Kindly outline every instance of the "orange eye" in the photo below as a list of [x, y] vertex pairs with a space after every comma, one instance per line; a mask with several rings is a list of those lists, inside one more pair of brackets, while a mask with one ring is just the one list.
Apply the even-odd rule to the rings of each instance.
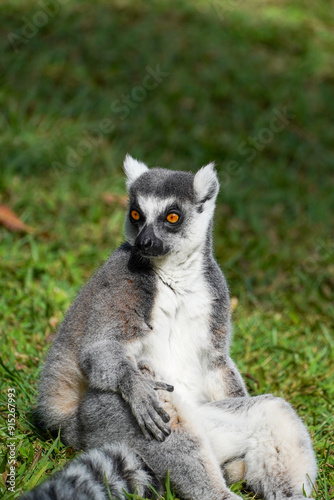
[[134, 210], [131, 211], [131, 216], [133, 220], [138, 221], [140, 219], [140, 215], [138, 211]]
[[178, 215], [175, 213], [171, 213], [167, 215], [166, 220], [171, 223], [173, 224], [177, 222], [179, 219], [179, 215]]

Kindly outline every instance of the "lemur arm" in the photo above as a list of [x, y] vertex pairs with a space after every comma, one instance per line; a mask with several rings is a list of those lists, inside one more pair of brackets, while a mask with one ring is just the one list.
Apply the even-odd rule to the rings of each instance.
[[237, 367], [230, 357], [229, 353], [232, 330], [230, 302], [228, 287], [224, 276], [217, 263], [211, 256], [208, 260], [207, 264], [206, 273], [207, 281], [213, 296], [211, 319], [211, 344], [208, 350], [207, 361], [207, 385], [209, 394], [209, 398], [216, 401], [228, 397], [239, 397], [248, 395], [246, 387]]
[[209, 352], [208, 371], [208, 379], [213, 390], [214, 400], [218, 400], [226, 398], [247, 396], [248, 394], [245, 384], [237, 367], [231, 358], [229, 352], [232, 327], [229, 313], [220, 318], [221, 321], [216, 323], [216, 328], [213, 328], [212, 335], [212, 346]]
[[246, 387], [238, 370], [231, 358], [227, 355], [215, 353], [215, 357], [210, 357], [208, 361], [208, 365], [206, 373], [206, 379], [207, 397], [209, 401], [219, 401], [228, 398], [248, 396]]
[[171, 431], [167, 423], [170, 418], [167, 412], [162, 408], [154, 391], [158, 389], [172, 391], [173, 387], [168, 384], [148, 379], [141, 374], [130, 357], [126, 355], [124, 347], [120, 342], [112, 339], [107, 339], [96, 341], [83, 347], [79, 356], [79, 366], [86, 375], [90, 388], [99, 390], [119, 392], [130, 407], [143, 433], [148, 440], [153, 436], [162, 442]]
[[226, 397], [240, 397], [248, 395], [247, 389], [239, 371], [230, 356], [225, 356], [220, 362], [216, 369], [219, 377], [220, 377], [225, 391]]

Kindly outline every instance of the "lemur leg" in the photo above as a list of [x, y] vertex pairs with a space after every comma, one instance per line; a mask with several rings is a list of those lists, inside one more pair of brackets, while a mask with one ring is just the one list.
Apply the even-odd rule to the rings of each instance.
[[312, 490], [312, 485], [316, 477], [316, 465], [310, 437], [305, 426], [289, 404], [283, 400], [269, 395], [265, 396], [232, 398], [218, 402], [206, 404], [199, 408], [195, 418], [202, 420], [211, 443], [212, 448], [223, 469], [225, 477], [229, 483], [245, 480], [249, 487], [257, 493], [261, 493], [267, 500], [281, 500], [289, 498], [303, 498], [303, 488], [309, 497]]
[[156, 439], [148, 440], [144, 437], [142, 432], [128, 405], [118, 393], [96, 392], [89, 393], [81, 406], [80, 414], [81, 426], [80, 432], [82, 437], [81, 444], [84, 449], [98, 448], [107, 443], [113, 443], [122, 442], [135, 451], [154, 472], [162, 484], [169, 471], [171, 486], [180, 497], [185, 500], [240, 500], [240, 498], [229, 490], [224, 480], [220, 466], [208, 443], [205, 439], [193, 432], [187, 422], [179, 417], [175, 421], [174, 416], [171, 420], [172, 432], [162, 443]]

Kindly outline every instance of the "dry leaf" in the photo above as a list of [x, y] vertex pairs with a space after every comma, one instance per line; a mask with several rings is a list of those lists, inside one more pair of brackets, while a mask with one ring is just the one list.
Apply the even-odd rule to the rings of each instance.
[[33, 469], [36, 464], [40, 459], [42, 455], [42, 450], [40, 447], [35, 454], [33, 458], [33, 460], [30, 466], [30, 469]]
[[0, 224], [1, 224], [11, 231], [30, 232], [34, 229], [21, 221], [17, 216], [10, 208], [5, 205], [0, 205]]
[[23, 359], [30, 359], [30, 355], [29, 357], [28, 355], [23, 353], [19, 353], [15, 351], [14, 353], [16, 357], [16, 358]]
[[72, 456], [75, 451], [76, 450], [72, 447], [67, 447], [65, 451], [65, 455], [67, 459], [68, 458]]
[[15, 365], [15, 370], [20, 371], [20, 370], [24, 371], [28, 370], [28, 366], [23, 364], [18, 363], [18, 364]]
[[110, 205], [113, 204], [118, 204], [122, 206], [126, 207], [128, 203], [128, 198], [126, 195], [122, 195], [114, 193], [104, 193], [103, 195], [103, 199], [106, 203]]
[[236, 297], [232, 297], [230, 301], [230, 309], [232, 313], [233, 313], [236, 308], [238, 304], [238, 298]]
[[55, 316], [54, 316], [49, 319], [49, 323], [54, 330], [59, 322], [59, 319]]
[[0, 477], [2, 477], [3, 485], [6, 485], [7, 475], [8, 477], [8, 471], [4, 471], [1, 475], [0, 473]]

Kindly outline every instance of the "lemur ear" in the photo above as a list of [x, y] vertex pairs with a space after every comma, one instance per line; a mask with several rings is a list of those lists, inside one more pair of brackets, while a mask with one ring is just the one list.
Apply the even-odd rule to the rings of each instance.
[[126, 156], [123, 164], [123, 168], [127, 178], [126, 184], [128, 189], [129, 189], [132, 183], [141, 175], [145, 172], [148, 171], [148, 167], [143, 163], [135, 159], [128, 154]]
[[196, 200], [199, 205], [203, 206], [206, 201], [212, 200], [213, 204], [215, 202], [219, 189], [219, 183], [218, 179], [217, 174], [214, 168], [214, 163], [211, 163], [201, 168], [195, 175], [194, 180], [194, 188]]

